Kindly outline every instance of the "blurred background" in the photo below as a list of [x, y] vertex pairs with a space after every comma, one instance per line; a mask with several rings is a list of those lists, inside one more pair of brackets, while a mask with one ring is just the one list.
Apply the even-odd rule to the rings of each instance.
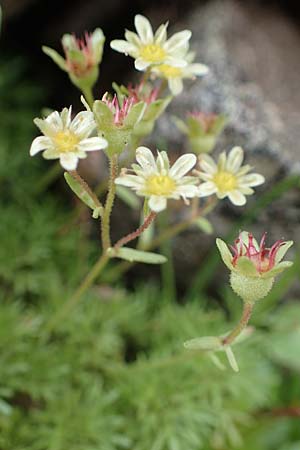
[[[300, 135], [300, 7], [297, 1], [178, 0], [156, 1], [36, 0], [1, 0], [3, 19], [0, 41], [0, 233], [0, 450], [118, 450], [124, 448], [139, 450], [300, 450], [300, 325], [299, 284], [300, 262], [299, 247], [300, 225], [299, 149]], [[99, 254], [98, 228], [86, 210], [80, 208], [57, 170], [41, 158], [29, 158], [30, 145], [37, 132], [32, 121], [45, 108], [60, 109], [71, 104], [81, 109], [78, 90], [41, 50], [43, 44], [62, 52], [60, 38], [65, 32], [83, 33], [100, 26], [107, 37], [99, 80], [93, 93], [100, 99], [113, 82], [126, 83], [136, 78], [132, 60], [111, 50], [108, 44], [113, 38], [123, 38], [124, 28], [132, 29], [135, 13], [146, 14], [155, 28], [169, 19], [171, 32], [187, 28], [193, 31], [191, 48], [197, 52], [197, 60], [211, 67], [210, 76], [186, 84], [184, 93], [177, 97], [160, 120], [154, 134], [147, 139], [147, 145], [179, 153], [190, 149], [171, 119], [175, 115], [183, 119], [187, 110], [227, 114], [229, 122], [218, 142], [216, 153], [240, 144], [245, 149], [247, 161], [266, 177], [267, 183], [258, 189], [244, 209], [223, 201], [210, 216], [209, 235], [195, 225], [161, 248], [160, 252], [168, 255], [169, 263], [160, 269], [142, 265], [124, 270], [118, 266], [109, 267], [101, 281], [85, 295], [82, 302], [46, 341], [41, 338], [45, 325], [73, 291]], [[206, 355], [185, 353], [181, 343], [196, 336], [226, 333], [238, 319], [242, 306], [228, 286], [226, 273], [214, 248], [215, 236], [231, 240], [241, 228], [252, 229], [257, 236], [267, 230], [270, 242], [280, 238], [294, 239], [296, 243], [290, 257], [296, 264], [281, 277], [272, 292], [257, 309], [252, 321], [256, 332], [235, 350], [241, 373], [219, 369]], [[140, 214], [119, 200], [113, 216], [113, 239], [135, 228]], [[106, 168], [104, 159], [96, 172], [94, 161], [80, 168], [94, 186], [100, 181]], [[174, 210], [172, 221], [182, 219], [182, 210]]]

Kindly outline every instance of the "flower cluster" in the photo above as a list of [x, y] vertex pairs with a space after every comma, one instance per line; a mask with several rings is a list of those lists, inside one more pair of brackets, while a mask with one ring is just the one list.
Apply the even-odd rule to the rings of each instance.
[[125, 35], [125, 40], [113, 40], [110, 45], [115, 50], [130, 56], [135, 59], [135, 68], [142, 71], [149, 70], [154, 75], [167, 80], [170, 90], [174, 96], [182, 92], [183, 88], [183, 84], [182, 80], [186, 78], [193, 78], [207, 74], [208, 70], [207, 66], [198, 63], [194, 63], [195, 54], [189, 51], [189, 41], [191, 37], [191, 31], [185, 30], [174, 34], [171, 38], [167, 39], [167, 23], [160, 25], [155, 34], [148, 19], [141, 15], [135, 15], [135, 26], [137, 33], [126, 30]]

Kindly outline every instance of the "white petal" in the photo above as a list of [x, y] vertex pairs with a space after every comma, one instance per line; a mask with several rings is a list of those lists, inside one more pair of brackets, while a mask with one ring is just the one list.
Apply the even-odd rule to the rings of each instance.
[[64, 128], [69, 128], [70, 124], [71, 124], [72, 106], [68, 107], [70, 108], [64, 108], [61, 113], [61, 118], [63, 125]]
[[153, 43], [153, 33], [151, 25], [149, 21], [145, 16], [139, 15], [139, 14], [135, 16], [134, 24], [135, 22], [135, 27], [140, 38], [143, 44], [146, 44]]
[[243, 187], [246, 186], [250, 186], [252, 187], [260, 185], [264, 183], [265, 182], [265, 178], [262, 175], [255, 173], [247, 175], [246, 175], [240, 178], [239, 181], [239, 185]]
[[219, 155], [218, 162], [217, 167], [218, 165], [218, 170], [221, 171], [225, 170], [226, 166], [226, 163], [227, 157], [225, 152], [223, 152]]
[[92, 138], [87, 138], [82, 140], [78, 145], [78, 149], [84, 152], [94, 151], [101, 150], [107, 147], [108, 146], [108, 142], [104, 138], [98, 137], [90, 137]]
[[136, 46], [124, 40], [115, 40], [111, 41], [110, 45], [112, 49], [121, 53], [128, 54], [133, 55], [131, 54], [136, 54], [137, 50]]
[[155, 44], [160, 45], [164, 44], [167, 38], [167, 31], [168, 21], [166, 24], [162, 24], [157, 30], [154, 37]]
[[141, 41], [137, 34], [131, 31], [127, 30], [125, 32], [125, 37], [128, 42], [133, 45], [138, 49], [141, 45]]
[[60, 157], [60, 154], [58, 150], [53, 148], [49, 148], [43, 152], [43, 158], [48, 159], [46, 160], [51, 160], [56, 159]]
[[186, 60], [181, 57], [168, 55], [165, 59], [163, 63], [174, 67], [182, 68], [187, 66], [187, 64]]
[[34, 139], [31, 145], [30, 151], [30, 155], [33, 156], [37, 154], [39, 152], [53, 146], [51, 139], [49, 137], [41, 136]]
[[167, 153], [164, 151], [160, 152], [158, 152], [158, 155], [156, 160], [156, 164], [157, 168], [160, 173], [164, 172], [164, 174], [168, 173], [170, 164], [169, 161], [169, 159]]
[[134, 175], [124, 175], [119, 177], [118, 176], [115, 180], [115, 183], [119, 185], [136, 189], [140, 189], [144, 186], [145, 180], [141, 177]]
[[134, 64], [136, 69], [140, 71], [144, 71], [146, 68], [150, 66], [150, 62], [148, 61], [146, 61], [140, 57], [139, 57], [135, 60]]
[[199, 190], [197, 186], [191, 185], [179, 185], [176, 190], [175, 193], [183, 197], [191, 198], [197, 196], [199, 192]]
[[214, 183], [209, 181], [210, 182], [205, 182], [201, 184], [200, 185], [198, 189], [199, 196], [202, 197], [209, 196], [215, 193], [216, 193], [217, 189]]
[[229, 200], [235, 205], [237, 206], [241, 206], [246, 204], [246, 198], [240, 191], [236, 190], [228, 192], [228, 196]]
[[243, 186], [239, 185], [238, 188], [241, 193], [247, 195], [252, 195], [254, 192], [255, 191], [251, 188], [247, 186]]
[[193, 77], [194, 76], [201, 76], [205, 75], [209, 72], [209, 68], [205, 65], [198, 63], [194, 63], [196, 64], [190, 64], [185, 68], [184, 69], [184, 75]]
[[201, 180], [206, 181], [211, 181], [213, 178], [213, 176], [214, 175], [203, 172], [197, 172], [198, 175]]
[[164, 46], [165, 49], [169, 52], [173, 52], [179, 49], [187, 43], [191, 37], [192, 33], [188, 30], [184, 30], [182, 31], [174, 34], [171, 38], [167, 40]]
[[146, 173], [156, 172], [157, 170], [155, 159], [150, 149], [146, 147], [142, 146], [137, 148], [136, 153], [136, 159], [142, 168]]
[[175, 163], [171, 168], [169, 174], [170, 172], [170, 176], [176, 179], [180, 179], [182, 177], [193, 168], [197, 161], [196, 155], [192, 154], [185, 154], [178, 158], [178, 159]]
[[165, 209], [167, 205], [167, 200], [165, 197], [159, 196], [151, 196], [149, 200], [149, 206], [151, 210], [155, 212], [159, 212]]
[[79, 113], [78, 113], [73, 120], [70, 126], [70, 131], [74, 132], [77, 135], [83, 137], [88, 137], [91, 133], [96, 127], [96, 123], [95, 122], [93, 113], [90, 111], [83, 111]]
[[234, 147], [229, 153], [227, 159], [226, 165], [226, 169], [231, 172], [236, 173], [240, 168], [244, 158], [244, 152], [242, 148], [240, 147]]
[[45, 120], [46, 123], [47, 121], [47, 123], [55, 133], [63, 130], [63, 122], [60, 115], [57, 111], [53, 111]]
[[180, 94], [182, 92], [183, 88], [183, 83], [181, 79], [182, 78], [170, 78], [168, 81], [168, 85], [172, 94], [175, 96]]
[[199, 164], [201, 169], [210, 174], [215, 174], [217, 170], [217, 166], [213, 159], [208, 155], [204, 154], [199, 156]]
[[69, 152], [60, 155], [60, 162], [63, 168], [69, 171], [74, 170], [77, 168], [78, 160], [78, 156], [75, 154], [71, 152]]

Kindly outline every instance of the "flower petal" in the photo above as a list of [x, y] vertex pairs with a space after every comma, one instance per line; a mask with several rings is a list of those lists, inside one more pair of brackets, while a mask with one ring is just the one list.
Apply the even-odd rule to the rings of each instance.
[[200, 184], [200, 185], [198, 188], [198, 195], [201, 197], [209, 196], [217, 192], [217, 189], [214, 183], [210, 181]]
[[110, 45], [112, 49], [121, 53], [123, 53], [126, 55], [132, 55], [136, 54], [137, 50], [136, 46], [124, 40], [115, 40], [111, 41]]
[[169, 78], [168, 83], [168, 85], [172, 94], [175, 96], [180, 94], [182, 92], [183, 88], [183, 83], [181, 79], [182, 78]]
[[146, 61], [140, 57], [139, 57], [135, 60], [134, 64], [136, 69], [142, 71], [146, 69], [146, 68], [150, 66], [150, 62], [148, 61]]
[[167, 23], [160, 25], [155, 34], [154, 39], [156, 45], [160, 45], [164, 44], [167, 38], [167, 33], [168, 21]]
[[167, 205], [167, 200], [165, 197], [159, 196], [151, 196], [149, 200], [149, 206], [151, 210], [155, 212], [159, 212], [165, 209]]
[[129, 175], [125, 174], [127, 175], [120, 176], [115, 179], [115, 184], [136, 189], [139, 189], [143, 187], [145, 180], [141, 177], [134, 175]]
[[179, 179], [182, 177], [193, 168], [197, 161], [196, 155], [192, 154], [185, 154], [178, 158], [174, 165], [171, 168], [169, 173], [171, 177], [176, 178], [174, 179]]
[[240, 168], [244, 158], [244, 152], [242, 148], [237, 146], [233, 148], [232, 149], [228, 155], [226, 165], [226, 170], [230, 171], [231, 172], [236, 173]]
[[137, 148], [136, 153], [136, 159], [144, 171], [148, 174], [152, 172], [157, 172], [157, 168], [154, 156], [150, 149], [146, 147], [142, 146], [141, 146]]
[[264, 183], [265, 182], [265, 178], [261, 175], [257, 173], [251, 173], [253, 174], [246, 175], [240, 178], [239, 181], [239, 185], [245, 187], [243, 186], [248, 186], [252, 187], [260, 185]]
[[179, 185], [176, 190], [175, 193], [183, 197], [192, 198], [198, 195], [198, 187], [194, 185]]
[[45, 121], [51, 128], [55, 133], [63, 130], [63, 122], [59, 113], [57, 112], [59, 111], [55, 111], [50, 114], [50, 115], [46, 117]]
[[184, 75], [187, 76], [193, 77], [194, 76], [201, 76], [205, 75], [209, 72], [209, 68], [206, 65], [198, 63], [193, 63], [195, 64], [190, 64], [185, 68], [184, 69]]
[[82, 111], [76, 115], [69, 127], [70, 131], [83, 138], [88, 137], [91, 133], [96, 127], [96, 123], [95, 122], [93, 113], [90, 111]]
[[90, 137], [92, 138], [88, 138], [81, 140], [77, 147], [78, 147], [78, 149], [85, 152], [94, 151], [105, 149], [108, 145], [108, 143], [105, 138], [97, 137]]
[[138, 49], [141, 45], [141, 41], [137, 34], [131, 31], [127, 30], [125, 32], [125, 37], [128, 42], [129, 43], [133, 45]]
[[209, 155], [205, 154], [199, 156], [199, 164], [201, 169], [210, 174], [215, 174], [217, 170], [217, 166], [213, 159]]
[[234, 205], [238, 206], [242, 206], [246, 204], [246, 198], [240, 191], [236, 190], [232, 191], [231, 191], [227, 194], [229, 199]]
[[71, 152], [67, 152], [69, 153], [64, 153], [60, 155], [60, 162], [63, 168], [69, 171], [74, 170], [77, 168], [78, 161], [78, 157], [75, 153]]
[[164, 151], [160, 151], [162, 152], [158, 152], [158, 155], [156, 160], [156, 164], [158, 171], [164, 174], [166, 174], [169, 170], [170, 165], [168, 156], [166, 152]]
[[138, 14], [137, 16], [136, 14], [134, 21], [137, 32], [143, 44], [146, 44], [153, 43], [153, 33], [151, 25], [148, 19], [142, 15]]
[[33, 156], [37, 154], [39, 152], [53, 146], [51, 139], [49, 137], [41, 136], [34, 139], [31, 145], [30, 151], [30, 155]]
[[182, 31], [174, 34], [171, 38], [167, 40], [164, 46], [165, 50], [169, 52], [176, 52], [180, 47], [185, 46], [191, 37], [192, 34], [190, 30], [184, 30]]

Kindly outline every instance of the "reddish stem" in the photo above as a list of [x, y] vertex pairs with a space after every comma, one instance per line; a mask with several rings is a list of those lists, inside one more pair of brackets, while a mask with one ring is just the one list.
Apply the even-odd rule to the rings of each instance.
[[143, 223], [133, 232], [125, 236], [119, 240], [117, 242], [114, 246], [116, 250], [123, 246], [124, 245], [140, 236], [150, 225], [158, 214], [152, 211], [145, 219]]

